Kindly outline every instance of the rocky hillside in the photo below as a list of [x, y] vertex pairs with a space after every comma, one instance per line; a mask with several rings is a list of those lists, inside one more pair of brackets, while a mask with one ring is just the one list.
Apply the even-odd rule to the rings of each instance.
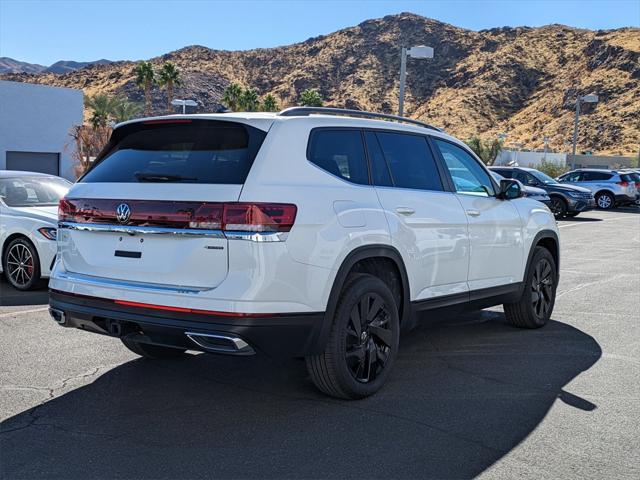
[[[184, 86], [177, 91], [177, 97], [197, 99], [202, 112], [217, 110], [224, 87], [233, 81], [256, 88], [262, 94], [273, 93], [283, 107], [296, 104], [300, 91], [310, 87], [319, 89], [328, 105], [396, 113], [400, 45], [429, 45], [435, 48], [434, 60], [409, 60], [405, 114], [433, 123], [462, 139], [477, 134], [490, 139], [500, 132], [508, 133], [507, 143], [521, 143], [526, 148], [543, 148], [543, 136], [549, 136], [551, 149], [565, 152], [571, 139], [576, 94], [597, 93], [601, 99], [597, 105], [584, 105], [578, 148], [600, 153], [636, 155], [639, 147], [640, 115], [640, 29], [629, 28], [605, 31], [593, 31], [553, 25], [537, 28], [501, 28], [475, 32], [412, 14], [404, 13], [364, 22], [360, 25], [284, 47], [243, 51], [221, 51], [199, 46], [186, 47], [151, 60], [156, 66], [167, 60], [175, 62], [183, 72]], [[81, 88], [88, 94], [103, 92], [125, 95], [133, 100], [142, 100], [142, 92], [134, 85], [133, 62], [116, 62], [106, 65], [92, 65], [64, 75], [42, 74], [4, 74], [4, 79]], [[166, 101], [164, 91], [156, 88], [154, 92], [154, 108], [157, 113], [164, 112]]]

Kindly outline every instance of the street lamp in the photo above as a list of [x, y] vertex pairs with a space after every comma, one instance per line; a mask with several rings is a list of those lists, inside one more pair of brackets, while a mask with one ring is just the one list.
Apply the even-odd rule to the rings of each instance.
[[190, 106], [194, 107], [198, 105], [196, 101], [192, 100], [184, 99], [176, 99], [172, 100], [171, 104], [175, 106], [182, 106], [182, 114], [186, 114], [186, 106]]
[[408, 49], [406, 47], [402, 47], [401, 52], [400, 86], [399, 97], [399, 116], [403, 116], [404, 104], [404, 97], [406, 74], [406, 60], [408, 56], [419, 59], [429, 59], [434, 57], [434, 50], [432, 47], [424, 46], [415, 46]]
[[575, 120], [574, 124], [573, 141], [572, 154], [575, 155], [576, 151], [578, 131], [579, 118], [581, 105], [583, 103], [594, 103], [598, 102], [598, 96], [594, 94], [590, 94], [582, 96], [578, 95], [576, 102]]

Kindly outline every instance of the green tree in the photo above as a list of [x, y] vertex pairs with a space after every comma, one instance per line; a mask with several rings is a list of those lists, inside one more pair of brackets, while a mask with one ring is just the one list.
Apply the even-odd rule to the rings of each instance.
[[117, 99], [106, 94], [95, 94], [95, 95], [85, 97], [85, 107], [92, 110], [92, 114], [90, 118], [90, 122], [95, 129], [106, 126], [112, 117], [117, 104]]
[[502, 142], [497, 139], [483, 141], [479, 137], [474, 135], [465, 142], [483, 162], [488, 165], [492, 165], [502, 149]]
[[142, 61], [136, 65], [134, 72], [136, 76], [136, 84], [144, 90], [145, 102], [145, 115], [148, 116], [151, 114], [152, 103], [151, 92], [152, 87], [156, 81], [156, 77], [153, 65], [149, 62]]
[[278, 110], [278, 106], [277, 102], [275, 98], [272, 94], [267, 94], [263, 99], [261, 109], [266, 112], [274, 112]]
[[306, 89], [301, 93], [300, 98], [300, 104], [304, 106], [316, 107], [320, 107], [323, 105], [323, 101], [322, 97], [319, 92], [315, 89]]
[[180, 86], [182, 83], [181, 75], [179, 70], [173, 62], [165, 62], [160, 69], [158, 82], [160, 86], [165, 87], [167, 91], [167, 111], [172, 112], [172, 107], [171, 102], [173, 101], [174, 95], [174, 87]]
[[259, 101], [258, 94], [256, 90], [252, 88], [246, 88], [243, 92], [240, 98], [240, 105], [241, 110], [246, 111], [257, 111], [259, 108]]
[[113, 120], [117, 123], [123, 122], [139, 116], [143, 110], [143, 106], [138, 103], [129, 101], [125, 99], [118, 99], [116, 104], [112, 113]]
[[230, 83], [225, 89], [221, 100], [224, 105], [229, 109], [233, 111], [237, 111], [240, 107], [241, 103], [241, 99], [243, 95], [243, 88], [239, 84], [235, 83]]

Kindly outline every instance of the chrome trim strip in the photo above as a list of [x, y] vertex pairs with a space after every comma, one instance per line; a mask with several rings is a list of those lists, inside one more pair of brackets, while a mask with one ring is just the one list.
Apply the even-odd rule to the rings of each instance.
[[288, 232], [254, 232], [232, 231], [225, 231], [224, 234], [227, 239], [232, 240], [244, 240], [256, 242], [281, 242], [286, 240], [288, 236]]
[[[255, 350], [245, 341], [239, 338], [225, 335], [190, 332], [185, 332], [185, 335], [198, 346], [208, 351], [233, 354], [251, 355], [255, 354]], [[230, 341], [234, 345], [235, 349], [226, 348], [223, 346], [209, 345], [198, 338], [211, 338]]]
[[106, 224], [65, 222], [59, 222], [58, 227], [62, 229], [67, 229], [80, 231], [103, 232], [120, 233], [132, 235], [139, 234], [157, 234], [187, 236], [197, 236], [217, 238], [224, 238], [224, 233], [220, 230], [190, 229], [179, 229], [159, 227], [139, 226], [134, 226]]
[[197, 236], [211, 238], [225, 238], [233, 240], [244, 240], [258, 242], [278, 242], [285, 241], [288, 236], [288, 232], [256, 232], [234, 231], [211, 230], [199, 229], [176, 229], [160, 227], [138, 226], [119, 225], [111, 224], [79, 223], [72, 222], [59, 222], [58, 228], [78, 231], [105, 232], [125, 234], [131, 235], [142, 234], [189, 236]]
[[67, 272], [58, 272], [55, 276], [56, 279], [86, 283], [99, 286], [136, 289], [140, 289], [158, 292], [167, 292], [183, 294], [197, 294], [206, 291], [211, 290], [211, 288], [180, 286], [174, 286], [144, 282], [128, 281], [119, 280], [99, 277], [83, 274]]

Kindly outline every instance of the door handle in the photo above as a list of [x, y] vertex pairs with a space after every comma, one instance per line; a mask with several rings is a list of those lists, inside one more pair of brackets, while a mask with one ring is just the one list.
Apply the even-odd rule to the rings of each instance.
[[470, 216], [476, 217], [480, 215], [481, 213], [480, 211], [476, 210], [466, 210], [466, 213]]
[[396, 210], [397, 213], [402, 215], [409, 216], [415, 213], [415, 211], [413, 208], [407, 207], [397, 207]]

